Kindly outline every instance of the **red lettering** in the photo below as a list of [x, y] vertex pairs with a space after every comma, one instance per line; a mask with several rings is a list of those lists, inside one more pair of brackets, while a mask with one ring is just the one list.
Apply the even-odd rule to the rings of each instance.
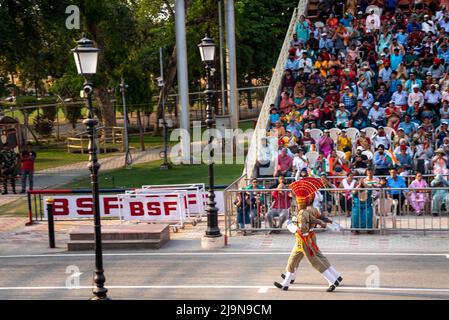
[[103, 198], [104, 208], [104, 214], [106, 215], [110, 215], [111, 213], [111, 209], [119, 209], [120, 207], [118, 204], [118, 198], [116, 197], [105, 197]]
[[54, 199], [53, 208], [53, 215], [56, 216], [64, 216], [69, 215], [69, 203], [68, 199]]
[[177, 202], [164, 202], [164, 208], [165, 214], [166, 216], [170, 216], [172, 211], [176, 212], [177, 210]]
[[[77, 210], [77, 214], [82, 215], [93, 215], [93, 199], [91, 198], [78, 198], [76, 201]], [[87, 210], [82, 210], [85, 209]]]
[[131, 202], [129, 203], [130, 211], [130, 215], [133, 216], [142, 216], [145, 214], [143, 204], [140, 202]]
[[162, 215], [162, 212], [160, 208], [160, 203], [156, 202], [149, 202], [147, 203], [148, 215], [153, 216], [158, 216]]

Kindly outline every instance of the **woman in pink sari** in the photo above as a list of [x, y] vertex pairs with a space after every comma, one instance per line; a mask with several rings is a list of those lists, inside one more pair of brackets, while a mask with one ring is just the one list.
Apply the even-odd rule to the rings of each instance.
[[420, 189], [423, 188], [427, 188], [428, 186], [427, 182], [422, 178], [422, 174], [418, 172], [416, 175], [416, 179], [410, 184], [409, 199], [410, 204], [415, 211], [418, 216], [422, 215], [425, 205], [428, 200], [428, 196], [427, 191]]
[[330, 154], [334, 148], [334, 142], [330, 136], [329, 129], [328, 131], [327, 129], [323, 131], [324, 134], [320, 139], [318, 143], [318, 147], [319, 151], [324, 153], [324, 157], [327, 158]]

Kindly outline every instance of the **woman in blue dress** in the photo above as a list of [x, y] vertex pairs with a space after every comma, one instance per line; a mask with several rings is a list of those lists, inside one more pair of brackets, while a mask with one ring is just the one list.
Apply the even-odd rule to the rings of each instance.
[[[373, 219], [372, 196], [372, 190], [356, 190], [362, 188], [366, 189], [372, 187], [364, 184], [364, 179], [361, 179], [356, 187], [353, 192], [353, 201], [351, 222], [351, 226], [353, 229], [373, 229]], [[358, 230], [353, 232], [356, 234], [360, 233]]]
[[303, 15], [301, 15], [299, 20], [296, 24], [296, 32], [298, 40], [299, 40], [303, 43], [307, 42], [307, 41], [309, 38], [309, 31], [308, 24], [305, 20], [305, 16]]

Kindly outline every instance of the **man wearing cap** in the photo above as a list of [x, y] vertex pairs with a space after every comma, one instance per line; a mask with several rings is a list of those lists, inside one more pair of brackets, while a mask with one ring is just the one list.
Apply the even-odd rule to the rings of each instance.
[[410, 114], [415, 114], [417, 110], [411, 110], [409, 109], [415, 108], [415, 103], [418, 103], [418, 110], [422, 110], [425, 101], [424, 99], [424, 95], [420, 90], [420, 88], [418, 84], [414, 84], [413, 87], [412, 92], [408, 95], [408, 99], [407, 102]]
[[385, 120], [386, 118], [385, 113], [385, 109], [381, 107], [379, 102], [375, 102], [372, 109], [371, 108], [368, 115], [368, 119], [370, 120], [372, 126], [376, 128], [379, 126], [381, 126], [385, 125]]
[[317, 143], [311, 136], [310, 134], [311, 130], [309, 129], [305, 129], [304, 134], [304, 136], [300, 139], [299, 144], [300, 146], [304, 151], [306, 153], [310, 151], [314, 151], [316, 143]]
[[356, 103], [356, 97], [354, 93], [352, 91], [350, 87], [346, 85], [344, 88], [344, 92], [341, 96], [340, 103], [344, 104], [345, 108], [349, 111], [351, 112], [354, 110]]
[[290, 284], [294, 282], [295, 274], [301, 260], [305, 256], [315, 270], [321, 273], [324, 278], [328, 281], [329, 286], [326, 292], [331, 292], [335, 290], [343, 280], [341, 276], [331, 265], [327, 258], [320, 251], [316, 243], [316, 237], [313, 229], [316, 224], [320, 225], [325, 229], [326, 223], [316, 218], [314, 210], [309, 206], [313, 201], [316, 189], [312, 187], [307, 187], [304, 181], [300, 180], [290, 185], [290, 187], [295, 194], [297, 205], [297, 215], [292, 217], [291, 221], [288, 220], [287, 229], [296, 236], [296, 243], [289, 257], [285, 274], [283, 274], [283, 281], [273, 283], [276, 287], [284, 291], [288, 290]]

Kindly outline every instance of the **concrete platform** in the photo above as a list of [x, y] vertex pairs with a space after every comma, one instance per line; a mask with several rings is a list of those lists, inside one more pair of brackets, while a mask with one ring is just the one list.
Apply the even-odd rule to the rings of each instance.
[[[170, 232], [169, 225], [165, 224], [149, 224], [144, 223], [140, 224], [132, 225], [127, 224], [119, 225], [108, 225], [102, 226], [102, 237], [103, 249], [107, 250], [116, 249], [159, 249], [170, 240]], [[93, 250], [94, 248], [94, 228], [91, 226], [82, 226], [69, 233], [70, 241], [67, 243], [68, 251]]]

